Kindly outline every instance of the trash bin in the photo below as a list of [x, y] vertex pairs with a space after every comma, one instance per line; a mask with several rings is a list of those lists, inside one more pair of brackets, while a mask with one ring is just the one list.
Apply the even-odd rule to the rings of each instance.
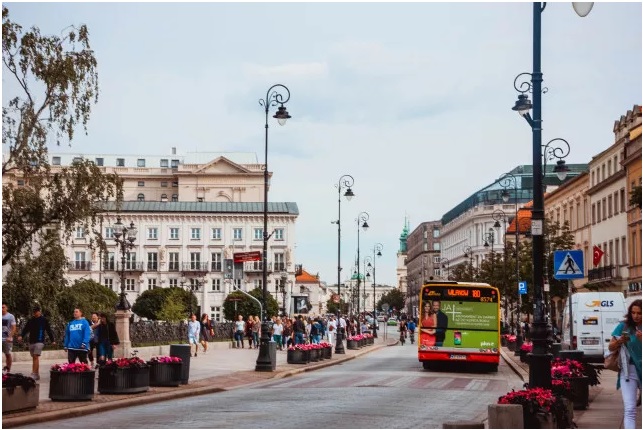
[[181, 384], [187, 384], [189, 379], [189, 373], [191, 352], [189, 344], [170, 344], [170, 356], [174, 357], [178, 357], [182, 359], [181, 380]]

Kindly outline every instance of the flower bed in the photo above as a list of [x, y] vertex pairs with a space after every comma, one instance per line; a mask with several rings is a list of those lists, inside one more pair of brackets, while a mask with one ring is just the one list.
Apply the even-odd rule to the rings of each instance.
[[307, 364], [310, 360], [310, 344], [299, 344], [288, 347], [287, 354], [287, 363], [292, 364]]
[[69, 401], [92, 400], [94, 395], [95, 377], [95, 371], [88, 364], [82, 363], [65, 363], [61, 364], [55, 364], [50, 367], [50, 375], [49, 398], [54, 401]]
[[25, 376], [19, 373], [15, 374], [11, 373], [7, 373], [2, 375], [2, 412], [5, 413], [36, 408], [39, 401], [39, 386], [33, 378]]
[[130, 358], [122, 358], [114, 360], [109, 360], [103, 365], [99, 366], [98, 391], [103, 394], [122, 394], [143, 392], [149, 390], [150, 380], [150, 366], [143, 360], [137, 357]]
[[332, 357], [332, 353], [333, 345], [327, 342], [320, 342], [320, 344], [319, 344], [322, 348], [322, 355], [324, 359], [331, 359]]
[[547, 421], [548, 416], [553, 417], [558, 428], [570, 428], [571, 422], [569, 415], [567, 406], [561, 397], [555, 395], [551, 390], [540, 388], [532, 388], [519, 391], [513, 391], [503, 396], [499, 397], [498, 404], [515, 404], [522, 405], [523, 411], [524, 428], [528, 429], [537, 428], [542, 428], [542, 423]]
[[181, 382], [182, 359], [180, 357], [166, 356], [156, 356], [158, 357], [153, 357], [147, 362], [150, 367], [149, 374], [149, 386], [179, 386]]

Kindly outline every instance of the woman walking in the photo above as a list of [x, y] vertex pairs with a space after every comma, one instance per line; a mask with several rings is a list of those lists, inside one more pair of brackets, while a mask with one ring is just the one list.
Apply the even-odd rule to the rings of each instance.
[[238, 319], [235, 323], [235, 329], [234, 338], [236, 341], [236, 348], [244, 348], [244, 336], [246, 325], [245, 321], [243, 321], [243, 316], [238, 314]]
[[614, 329], [608, 348], [611, 353], [620, 349], [620, 357], [621, 369], [618, 376], [617, 383], [617, 390], [621, 389], [624, 406], [624, 415], [623, 428], [628, 429], [636, 429], [637, 402], [637, 389], [641, 388], [641, 358], [642, 350], [641, 345], [642, 301], [639, 299], [633, 301], [629, 307], [625, 321], [620, 322], [618, 326]]
[[282, 336], [284, 328], [282, 324], [281, 318], [277, 317], [274, 324], [273, 325], [273, 341], [277, 343], [278, 350], [282, 350]]
[[188, 342], [190, 346], [190, 354], [192, 354], [192, 346], [193, 344], [195, 349], [194, 356], [196, 358], [198, 353], [199, 337], [201, 325], [197, 318], [196, 314], [192, 313], [190, 317], [190, 321], [188, 323]]
[[254, 320], [252, 315], [251, 314], [246, 322], [246, 325], [245, 334], [248, 339], [249, 349], [253, 349], [253, 343], [254, 339], [253, 334]]
[[200, 323], [202, 325], [200, 326], [201, 344], [203, 348], [203, 353], [206, 354], [208, 349], [208, 343], [212, 338], [214, 334], [213, 326], [208, 314], [203, 312]]
[[99, 313], [100, 321], [97, 328], [96, 341], [97, 351], [98, 355], [97, 360], [98, 364], [104, 364], [108, 360], [112, 360], [115, 347], [120, 343], [118, 335], [114, 323], [110, 321], [105, 313]]
[[259, 316], [254, 316], [254, 319], [252, 329], [252, 337], [255, 345], [255, 349], [259, 349], [259, 339], [260, 335], [261, 323]]

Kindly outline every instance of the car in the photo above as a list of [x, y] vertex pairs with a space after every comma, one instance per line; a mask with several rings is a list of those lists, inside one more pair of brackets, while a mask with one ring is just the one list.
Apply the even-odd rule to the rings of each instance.
[[392, 326], [396, 326], [398, 323], [397, 319], [393, 318], [389, 318], [387, 322], [387, 325]]
[[377, 320], [380, 322], [385, 322], [387, 321], [387, 317], [385, 315], [381, 315], [377, 317]]

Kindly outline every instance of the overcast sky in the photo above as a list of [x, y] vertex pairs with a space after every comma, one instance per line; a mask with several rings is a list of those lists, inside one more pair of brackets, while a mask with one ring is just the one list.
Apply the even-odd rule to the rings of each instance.
[[[413, 230], [422, 221], [437, 220], [468, 196], [519, 164], [531, 164], [531, 132], [527, 123], [511, 110], [517, 95], [512, 85], [516, 75], [532, 68], [532, 3], [457, 3], [357, 4], [243, 3], [38, 4], [8, 3], [11, 19], [27, 27], [37, 25], [44, 34], [57, 33], [70, 24], [87, 23], [98, 62], [100, 97], [90, 120], [88, 137], [78, 134], [72, 148], [52, 148], [57, 152], [148, 154], [195, 151], [252, 151], [264, 157], [264, 112], [257, 102], [272, 84], [283, 83], [292, 91], [287, 108], [293, 117], [284, 128], [271, 122], [269, 141], [269, 169], [274, 172], [269, 201], [295, 201], [300, 209], [294, 260], [329, 283], [336, 282], [337, 248], [337, 190], [334, 186], [343, 174], [353, 175], [355, 199], [342, 203], [342, 265], [346, 275], [353, 264], [357, 246], [356, 217], [361, 210], [370, 213], [370, 230], [360, 235], [362, 257], [379, 241], [385, 247], [377, 265], [377, 282], [395, 284], [396, 255], [406, 214]], [[566, 138], [573, 147], [567, 163], [585, 163], [613, 143], [613, 122], [641, 101], [641, 3], [631, 3], [598, 3], [587, 18], [578, 18], [569, 3], [548, 3], [543, 15], [542, 66], [547, 93], [543, 96], [544, 142], [556, 137]], [[3, 106], [12, 87], [3, 70]]]

